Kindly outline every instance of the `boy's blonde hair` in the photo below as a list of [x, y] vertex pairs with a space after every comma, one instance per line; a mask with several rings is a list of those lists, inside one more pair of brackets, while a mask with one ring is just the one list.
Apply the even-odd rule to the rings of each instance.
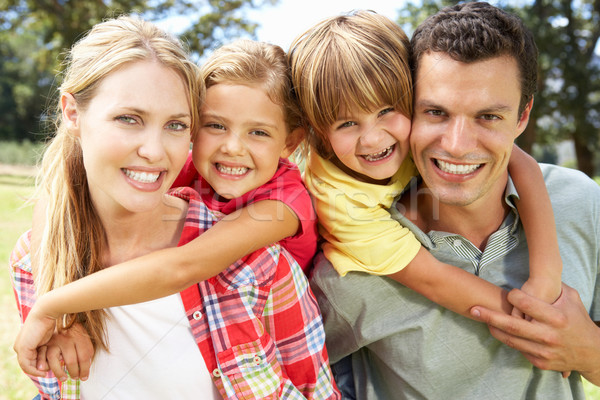
[[[288, 134], [302, 126], [300, 106], [294, 93], [290, 75], [290, 70], [284, 50], [276, 45], [244, 39], [240, 39], [217, 49], [202, 67], [202, 76], [207, 89], [216, 84], [236, 84], [259, 87], [264, 90], [272, 102], [282, 107]], [[302, 138], [295, 138], [296, 142]], [[292, 145], [288, 140], [288, 145]]]
[[[47, 204], [43, 231], [38, 250], [33, 256], [37, 262], [36, 289], [39, 295], [67, 284], [104, 268], [103, 254], [106, 250], [106, 232], [91, 200], [80, 141], [70, 132], [62, 119], [61, 105], [58, 101], [55, 133], [44, 153], [37, 184], [38, 197], [46, 199]], [[151, 23], [133, 17], [124, 16], [97, 24], [71, 48], [66, 58], [63, 82], [59, 89], [60, 96], [69, 93], [73, 95], [79, 109], [86, 110], [104, 78], [123, 66], [137, 61], [152, 60], [160, 63], [176, 72], [184, 82], [192, 116], [192, 131], [197, 130], [200, 101], [204, 93], [204, 87], [199, 78], [199, 71], [178, 40]], [[65, 317], [62, 326], [69, 326], [76, 321], [82, 323], [90, 335], [94, 346], [106, 347], [103, 310], [96, 310]]]
[[411, 73], [409, 65], [409, 41], [403, 30], [395, 23], [388, 18], [371, 11], [355, 11], [350, 13], [326, 19], [308, 30], [294, 40], [288, 53], [294, 87], [300, 102], [308, 130], [308, 140], [311, 147], [324, 158], [330, 158], [333, 154], [327, 135], [327, 130], [337, 119], [341, 107], [356, 108], [369, 112], [384, 105], [389, 105], [410, 118], [412, 114], [413, 91]]

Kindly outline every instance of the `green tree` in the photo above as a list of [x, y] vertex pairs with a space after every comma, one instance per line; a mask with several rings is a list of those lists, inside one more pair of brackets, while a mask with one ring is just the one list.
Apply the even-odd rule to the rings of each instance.
[[44, 124], [49, 118], [48, 107], [53, 105], [47, 101], [54, 98], [52, 91], [60, 84], [56, 77], [66, 50], [85, 32], [104, 19], [126, 13], [139, 15], [149, 20], [158, 21], [185, 15], [186, 26], [179, 33], [198, 60], [207, 49], [214, 48], [230, 38], [241, 36], [255, 37], [256, 24], [246, 19], [245, 13], [248, 9], [261, 7], [267, 4], [275, 4], [278, 0], [106, 0], [0, 0], [0, 139], [37, 140], [44, 137]]

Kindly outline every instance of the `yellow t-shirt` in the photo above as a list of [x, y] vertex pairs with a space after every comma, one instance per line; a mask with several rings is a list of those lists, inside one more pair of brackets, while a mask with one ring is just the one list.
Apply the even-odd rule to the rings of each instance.
[[401, 193], [412, 177], [418, 174], [410, 156], [406, 158], [388, 185], [380, 185], [361, 182], [348, 175], [332, 163], [311, 152], [306, 166], [304, 178], [306, 185], [314, 199], [319, 225], [319, 232], [326, 241], [322, 246], [324, 254], [341, 276], [350, 271], [360, 271], [378, 275], [387, 275], [400, 271], [415, 257], [421, 245], [411, 232], [392, 218], [388, 210], [394, 199]]

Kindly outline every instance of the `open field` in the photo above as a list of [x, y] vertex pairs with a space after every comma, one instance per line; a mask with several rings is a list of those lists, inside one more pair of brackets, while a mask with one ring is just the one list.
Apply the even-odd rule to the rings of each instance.
[[[3, 266], [0, 270], [0, 400], [29, 400], [38, 392], [26, 376], [22, 373], [16, 361], [16, 357], [12, 349], [12, 344], [18, 331], [19, 321], [7, 267], [7, 261], [11, 250], [19, 235], [30, 227], [32, 207], [24, 205], [25, 199], [32, 194], [33, 186], [33, 169], [22, 167], [17, 168], [0, 165], [0, 262]], [[600, 400], [600, 388], [584, 382], [587, 399]]]

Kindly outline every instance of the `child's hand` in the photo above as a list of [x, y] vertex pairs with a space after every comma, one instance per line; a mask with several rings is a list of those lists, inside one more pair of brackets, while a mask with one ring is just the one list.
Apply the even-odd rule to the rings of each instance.
[[89, 336], [83, 326], [76, 323], [70, 328], [61, 332], [54, 333], [48, 343], [38, 349], [38, 368], [44, 366], [49, 367], [57, 378], [62, 381], [66, 380], [68, 376], [75, 379], [87, 380], [92, 358], [94, 354], [94, 348]]
[[23, 371], [28, 374], [39, 377], [44, 377], [48, 368], [44, 363], [38, 363], [38, 347], [45, 345], [50, 339], [55, 330], [56, 324], [56, 319], [45, 316], [36, 315], [34, 306], [23, 325], [15, 341], [13, 348], [17, 355], [18, 362]]
[[[561, 283], [560, 279], [552, 279], [548, 277], [531, 277], [522, 285], [521, 290], [528, 294], [537, 298], [550, 304], [557, 300], [561, 293]], [[528, 318], [521, 311], [516, 308], [513, 308], [512, 315], [517, 317]]]

